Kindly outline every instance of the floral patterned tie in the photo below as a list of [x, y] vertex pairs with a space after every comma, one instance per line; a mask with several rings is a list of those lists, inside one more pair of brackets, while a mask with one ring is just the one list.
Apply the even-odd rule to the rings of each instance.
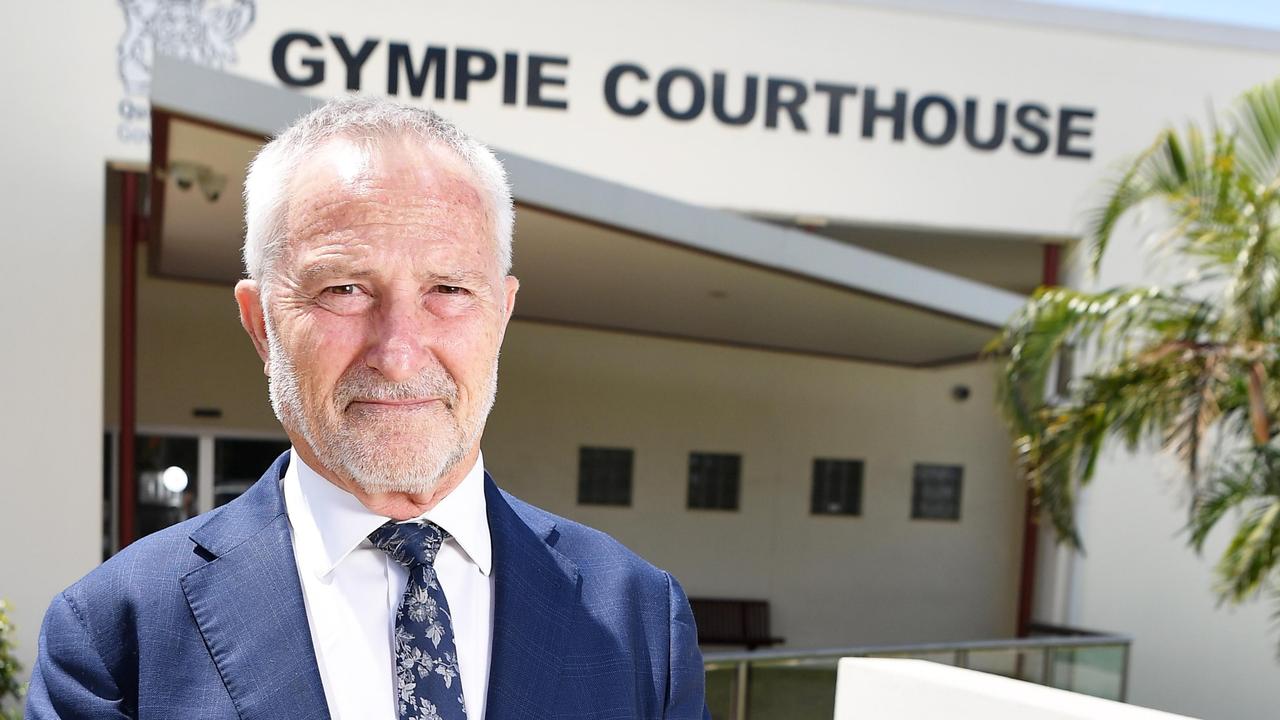
[[437, 553], [448, 534], [442, 528], [426, 520], [419, 519], [404, 523], [388, 522], [368, 535], [371, 542], [408, 570], [408, 582], [396, 615], [395, 634], [395, 666], [399, 720], [465, 720], [466, 713], [449, 608], [433, 567]]

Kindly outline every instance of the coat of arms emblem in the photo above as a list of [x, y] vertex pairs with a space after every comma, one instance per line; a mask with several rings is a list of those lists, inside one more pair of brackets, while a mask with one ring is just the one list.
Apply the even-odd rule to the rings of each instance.
[[237, 61], [233, 43], [246, 32], [255, 18], [255, 0], [119, 0], [125, 16], [126, 26], [118, 48], [118, 71], [126, 93], [118, 106], [122, 121], [117, 131], [123, 141], [148, 142], [149, 93], [153, 59], [158, 53], [221, 69]]

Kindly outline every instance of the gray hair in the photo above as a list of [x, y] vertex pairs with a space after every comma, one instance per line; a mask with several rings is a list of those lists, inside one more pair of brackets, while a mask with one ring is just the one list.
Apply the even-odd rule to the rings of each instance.
[[301, 117], [259, 151], [249, 166], [244, 189], [246, 232], [243, 255], [247, 276], [261, 283], [279, 258], [288, 231], [287, 222], [289, 197], [287, 191], [294, 172], [309, 155], [330, 140], [341, 137], [370, 142], [405, 136], [427, 145], [439, 145], [453, 151], [476, 176], [481, 193], [487, 200], [487, 215], [495, 240], [501, 269], [505, 274], [511, 267], [514, 214], [510, 188], [505, 170], [491, 150], [430, 110], [403, 105], [384, 98], [350, 97], [329, 102]]

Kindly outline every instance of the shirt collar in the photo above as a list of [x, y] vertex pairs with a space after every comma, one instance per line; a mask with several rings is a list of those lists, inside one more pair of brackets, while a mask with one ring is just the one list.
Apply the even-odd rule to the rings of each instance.
[[[286, 503], [294, 524], [292, 499], [312, 525], [299, 539], [313, 571], [322, 578], [330, 573], [378, 527], [390, 519], [372, 512], [353, 495], [331, 483], [306, 464], [295, 451], [290, 453], [290, 464], [284, 479]], [[483, 457], [479, 453], [476, 461], [459, 485], [419, 518], [430, 520], [449, 533], [461, 549], [485, 576], [492, 570], [492, 550], [484, 491]]]

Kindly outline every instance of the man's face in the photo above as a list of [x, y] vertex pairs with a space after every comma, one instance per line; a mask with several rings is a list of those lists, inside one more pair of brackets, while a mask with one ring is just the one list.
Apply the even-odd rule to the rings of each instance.
[[366, 492], [426, 493], [473, 461], [495, 391], [498, 354], [518, 284], [502, 272], [484, 198], [470, 170], [450, 150], [389, 138], [372, 151], [340, 138], [325, 145], [299, 167], [289, 188], [288, 240], [265, 284], [266, 310], [258, 351], [266, 356], [273, 408], [298, 449], [343, 481], [352, 481]]

